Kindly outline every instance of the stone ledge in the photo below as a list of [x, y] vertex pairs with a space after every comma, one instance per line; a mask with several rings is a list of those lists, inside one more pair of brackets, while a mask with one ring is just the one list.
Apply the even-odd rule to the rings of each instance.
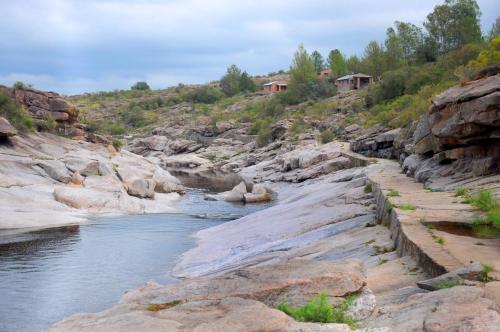
[[[428, 192], [423, 185], [401, 173], [401, 169], [396, 162], [380, 160], [378, 164], [369, 168], [368, 179], [372, 184], [372, 188], [377, 206], [377, 218], [380, 223], [390, 222], [391, 235], [398, 254], [402, 256], [408, 255], [414, 258], [422, 269], [432, 276], [436, 276], [462, 268], [472, 261], [477, 261], [490, 264], [497, 268], [500, 267], [500, 240], [479, 239], [468, 236], [454, 234], [438, 230], [431, 230], [435, 237], [443, 238], [444, 244], [437, 243], [429, 230], [424, 224], [448, 225], [462, 225], [469, 224], [477, 215], [470, 205], [461, 203], [451, 192]], [[397, 207], [402, 204], [412, 204], [416, 210], [403, 210]], [[398, 196], [388, 197], [389, 190], [398, 190]]]

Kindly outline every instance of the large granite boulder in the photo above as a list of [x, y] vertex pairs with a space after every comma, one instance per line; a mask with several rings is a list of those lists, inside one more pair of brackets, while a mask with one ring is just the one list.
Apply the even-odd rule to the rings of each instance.
[[0, 138], [3, 138], [15, 136], [17, 134], [17, 130], [10, 124], [8, 120], [2, 117], [0, 117]]

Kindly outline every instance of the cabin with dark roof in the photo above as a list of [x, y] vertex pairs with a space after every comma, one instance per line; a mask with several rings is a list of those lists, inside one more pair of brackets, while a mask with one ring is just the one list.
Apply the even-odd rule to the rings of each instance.
[[346, 75], [337, 79], [335, 84], [338, 91], [345, 91], [356, 90], [366, 88], [373, 83], [373, 77], [369, 75], [359, 73], [357, 74]]

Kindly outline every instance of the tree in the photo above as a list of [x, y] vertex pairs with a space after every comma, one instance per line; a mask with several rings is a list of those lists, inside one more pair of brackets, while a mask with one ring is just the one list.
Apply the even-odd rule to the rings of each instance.
[[361, 61], [356, 55], [352, 55], [347, 59], [346, 64], [347, 71], [351, 73], [358, 73], [363, 71], [362, 69], [362, 65]]
[[386, 59], [383, 47], [379, 43], [375, 41], [371, 41], [366, 47], [364, 53], [363, 63], [363, 67], [367, 72], [367, 73], [372, 75], [376, 77], [381, 77], [382, 73], [386, 71]]
[[289, 71], [290, 75], [290, 79], [286, 93], [280, 95], [280, 99], [285, 103], [290, 104], [295, 104], [301, 102], [309, 96], [316, 86], [317, 73], [313, 61], [301, 43], [294, 55], [293, 61]]
[[313, 61], [306, 50], [302, 44], [301, 44], [295, 53], [291, 68], [290, 69], [291, 83], [298, 84], [305, 84], [309, 83], [314, 82], [317, 76], [315, 68]]
[[256, 90], [256, 86], [254, 81], [253, 80], [248, 74], [245, 70], [241, 75], [240, 78], [240, 90], [243, 92], [253, 92]]
[[131, 90], [150, 90], [150, 88], [146, 81], [140, 81], [138, 82], [136, 82], [131, 88]]
[[497, 17], [495, 23], [493, 24], [491, 29], [488, 34], [487, 39], [489, 41], [493, 40], [495, 37], [500, 35], [500, 17]]
[[339, 77], [345, 74], [346, 74], [347, 70], [345, 59], [340, 50], [336, 49], [335, 49], [331, 51], [330, 52], [328, 58], [328, 63], [330, 68], [332, 72], [332, 76], [335, 78]]
[[242, 75], [241, 70], [234, 64], [227, 68], [226, 74], [222, 77], [220, 82], [223, 92], [228, 96], [234, 96], [240, 92], [240, 84]]
[[325, 62], [323, 56], [316, 50], [312, 52], [311, 57], [314, 64], [315, 69], [318, 74], [323, 70], [325, 66]]
[[403, 57], [408, 64], [414, 64], [417, 60], [417, 53], [423, 42], [424, 38], [421, 28], [411, 23], [396, 21], [395, 24], [397, 33], [399, 40], [400, 45], [402, 49]]
[[388, 69], [396, 69], [404, 64], [404, 58], [403, 49], [400, 40], [399, 36], [393, 28], [388, 28], [386, 33], [387, 35], [385, 42], [386, 54], [386, 58], [385, 62]]
[[446, 0], [444, 4], [436, 6], [433, 12], [428, 15], [424, 25], [430, 36], [438, 44], [438, 53], [443, 54], [459, 48], [468, 43], [480, 42], [482, 38], [479, 19], [481, 14], [476, 0]]

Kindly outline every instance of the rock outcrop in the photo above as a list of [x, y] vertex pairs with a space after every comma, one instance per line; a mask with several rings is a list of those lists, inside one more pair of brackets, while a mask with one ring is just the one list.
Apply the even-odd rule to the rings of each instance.
[[17, 135], [17, 130], [12, 126], [8, 120], [2, 117], [0, 117], [0, 139], [3, 139], [11, 137]]
[[395, 144], [395, 140], [397, 139], [401, 132], [400, 128], [389, 130], [379, 125], [377, 125], [367, 130], [367, 132], [352, 142], [351, 147], [352, 151], [360, 153], [369, 157], [374, 157], [392, 159], [397, 158], [397, 152]]
[[[473, 81], [463, 86], [452, 88], [437, 96], [433, 99], [432, 106], [428, 112], [422, 116], [415, 131], [414, 136], [415, 153], [423, 157], [432, 157], [434, 165], [453, 164], [454, 171], [469, 174], [473, 176], [485, 175], [500, 172], [500, 75], [496, 75]], [[425, 181], [432, 176], [435, 172], [428, 172], [419, 176], [420, 180]], [[418, 167], [410, 172], [416, 173], [420, 171]]]
[[174, 212], [173, 201], [185, 190], [178, 180], [157, 165], [140, 156], [124, 151], [119, 153], [111, 151], [103, 145], [73, 140], [47, 133], [20, 134], [12, 144], [0, 144], [0, 215], [0, 228], [47, 227], [81, 223], [89, 213], [123, 213]]
[[82, 129], [77, 126], [78, 110], [57, 93], [40, 91], [30, 88], [23, 87], [21, 88], [14, 88], [13, 93], [17, 102], [28, 111], [35, 120], [35, 124], [42, 128], [53, 125], [46, 122], [55, 121], [55, 128], [61, 134], [71, 137], [78, 137], [83, 138], [85, 133]]

